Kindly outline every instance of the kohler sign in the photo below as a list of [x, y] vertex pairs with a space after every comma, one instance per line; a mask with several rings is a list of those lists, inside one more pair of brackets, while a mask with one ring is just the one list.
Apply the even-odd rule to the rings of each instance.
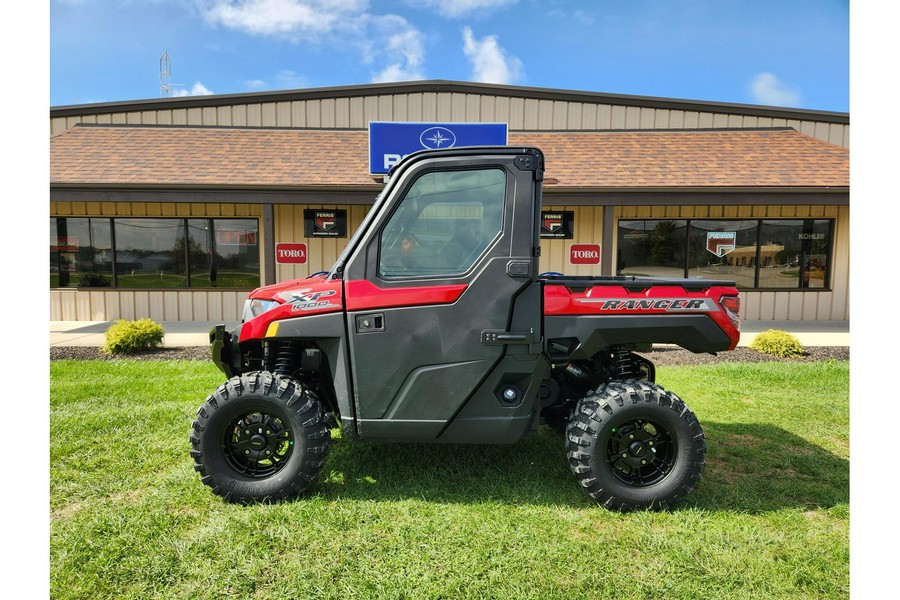
[[468, 146], [494, 146], [507, 144], [507, 123], [436, 123], [414, 122], [369, 122], [369, 157], [370, 175], [384, 175], [405, 156], [414, 152], [429, 149], [443, 149]]

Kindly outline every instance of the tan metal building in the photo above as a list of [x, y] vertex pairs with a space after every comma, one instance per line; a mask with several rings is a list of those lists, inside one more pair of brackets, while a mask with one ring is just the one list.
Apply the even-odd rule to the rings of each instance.
[[[149, 317], [159, 321], [236, 320], [250, 288], [329, 269], [384, 184], [369, 172], [369, 122], [505, 123], [509, 145], [537, 145], [548, 157], [543, 205], [548, 217], [564, 216], [565, 236], [548, 229], [541, 260], [542, 270], [581, 275], [646, 274], [736, 280], [742, 293], [744, 320], [849, 320], [849, 114], [841, 113], [441, 81], [427, 81], [249, 94], [209, 96], [58, 107], [50, 109], [50, 320], [105, 320]], [[317, 213], [339, 221], [346, 236], [311, 229]], [[281, 243], [302, 247], [303, 263], [281, 261], [275, 250]], [[573, 261], [573, 245], [598, 248], [592, 265]]]

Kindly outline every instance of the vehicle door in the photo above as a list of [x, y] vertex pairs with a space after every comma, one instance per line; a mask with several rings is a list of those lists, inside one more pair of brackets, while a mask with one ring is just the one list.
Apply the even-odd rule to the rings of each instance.
[[[372, 232], [348, 259], [344, 274], [352, 384], [358, 431], [363, 437], [402, 439], [435, 439], [487, 379], [503, 357], [511, 353], [539, 353], [541, 316], [539, 284], [535, 283], [538, 248], [535, 195], [539, 193], [537, 158], [511, 152], [484, 156], [443, 155], [416, 161], [394, 175], [396, 179], [381, 213], [372, 224]], [[511, 332], [517, 299], [528, 289], [531, 300], [515, 319], [516, 332]]]

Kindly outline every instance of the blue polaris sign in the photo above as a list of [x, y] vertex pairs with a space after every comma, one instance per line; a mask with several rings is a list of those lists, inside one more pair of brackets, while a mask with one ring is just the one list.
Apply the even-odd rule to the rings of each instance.
[[469, 146], [502, 146], [507, 144], [507, 123], [431, 123], [409, 122], [370, 122], [369, 127], [370, 174], [385, 174], [406, 155], [425, 149], [440, 149]]

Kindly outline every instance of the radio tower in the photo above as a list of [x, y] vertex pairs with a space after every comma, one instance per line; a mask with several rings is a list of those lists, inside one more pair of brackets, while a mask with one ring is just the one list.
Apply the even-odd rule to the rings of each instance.
[[171, 63], [168, 55], [165, 51], [160, 59], [160, 97], [169, 97], [172, 85], [171, 82]]

